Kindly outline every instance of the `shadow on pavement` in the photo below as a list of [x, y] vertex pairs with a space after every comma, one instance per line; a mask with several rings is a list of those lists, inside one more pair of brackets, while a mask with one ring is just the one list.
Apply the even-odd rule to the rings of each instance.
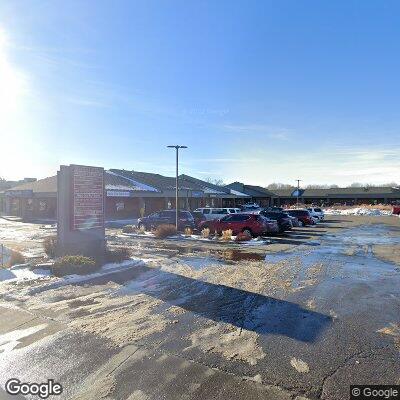
[[[332, 321], [331, 317], [320, 313], [303, 308], [297, 304], [291, 302], [262, 295], [237, 288], [202, 281], [158, 269], [141, 266], [126, 271], [93, 279], [91, 284], [99, 284], [112, 281], [118, 284], [125, 285], [118, 293], [118, 295], [128, 295], [134, 293], [143, 293], [174, 305], [178, 305], [184, 309], [214, 321], [223, 322], [264, 335], [269, 334], [286, 336], [304, 342], [314, 342], [320, 334]], [[88, 284], [87, 280], [84, 284]]]

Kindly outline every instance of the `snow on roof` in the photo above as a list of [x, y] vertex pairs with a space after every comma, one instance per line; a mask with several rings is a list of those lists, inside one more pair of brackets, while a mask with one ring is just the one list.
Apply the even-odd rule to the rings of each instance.
[[137, 181], [129, 177], [118, 174], [112, 171], [108, 170], [107, 173], [116, 176], [125, 180], [133, 184], [133, 188], [131, 184], [126, 186], [122, 185], [115, 185], [114, 184], [115, 188], [111, 185], [107, 185], [107, 189], [111, 190], [114, 189], [121, 190], [119, 189], [130, 190], [143, 191], [160, 192], [155, 188], [153, 187]]
[[236, 196], [249, 197], [250, 197], [250, 196], [246, 194], [236, 190], [230, 189], [230, 193]]

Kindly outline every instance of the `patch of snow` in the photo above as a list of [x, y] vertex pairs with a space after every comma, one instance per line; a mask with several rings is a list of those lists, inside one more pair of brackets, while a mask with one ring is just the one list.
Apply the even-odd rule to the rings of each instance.
[[354, 207], [356, 208], [342, 209], [338, 209], [330, 208], [324, 209], [325, 214], [330, 215], [360, 215], [375, 216], [379, 216], [392, 215], [392, 211], [370, 208], [358, 207]]
[[43, 269], [37, 269], [31, 270], [25, 265], [19, 265], [13, 267], [9, 269], [0, 269], [0, 283], [5, 281], [9, 282], [13, 281], [32, 280], [39, 279], [50, 275], [49, 270]]
[[144, 264], [144, 260], [131, 259], [125, 261], [121, 263], [114, 263], [104, 264], [98, 272], [90, 274], [84, 275], [79, 275], [75, 274], [69, 275], [59, 278], [54, 282], [50, 283], [39, 288], [34, 288], [29, 290], [29, 294], [33, 294], [39, 291], [51, 289], [75, 283], [88, 281], [98, 277], [105, 276], [112, 273], [116, 272], [121, 271], [127, 268], [139, 266]]
[[309, 367], [307, 363], [300, 359], [295, 358], [293, 357], [290, 362], [291, 366], [301, 373], [308, 373], [309, 371]]
[[271, 240], [255, 238], [256, 239], [252, 239], [249, 241], [244, 241], [239, 243], [244, 245], [248, 246], [251, 246], [264, 245], [268, 243], [271, 243]]

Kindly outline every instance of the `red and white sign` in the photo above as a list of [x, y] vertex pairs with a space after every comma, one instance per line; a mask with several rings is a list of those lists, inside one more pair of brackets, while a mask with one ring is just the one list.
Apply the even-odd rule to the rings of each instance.
[[72, 180], [72, 229], [77, 230], [104, 228], [104, 169], [99, 167], [90, 167], [86, 166], [72, 165], [72, 170], [71, 174]]

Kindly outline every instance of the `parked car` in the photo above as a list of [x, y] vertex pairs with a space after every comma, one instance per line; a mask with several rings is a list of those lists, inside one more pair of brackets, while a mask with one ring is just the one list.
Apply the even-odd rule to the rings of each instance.
[[396, 215], [400, 215], [400, 205], [393, 205], [393, 208], [392, 213]]
[[288, 216], [291, 220], [293, 228], [294, 227], [298, 227], [300, 226], [300, 222], [299, 219], [293, 216], [288, 214]]
[[291, 230], [293, 227], [291, 220], [291, 219], [287, 213], [282, 212], [268, 211], [264, 210], [260, 212], [260, 215], [262, 215], [270, 219], [278, 221], [279, 231], [281, 233], [285, 232], [283, 231]]
[[196, 228], [198, 229], [201, 222], [207, 221], [205, 216], [202, 212], [198, 211], [194, 211], [191, 213], [194, 219], [195, 227]]
[[[148, 216], [138, 219], [138, 228], [143, 227], [147, 230], [155, 228], [162, 224], [171, 224], [175, 225], [176, 214], [176, 210], [164, 210], [157, 212], [153, 213]], [[179, 211], [178, 218], [178, 230], [183, 230], [187, 227], [193, 229], [195, 228], [195, 221], [192, 215], [189, 211], [185, 211], [181, 210], [183, 211]]]
[[321, 208], [309, 207], [311, 208], [307, 208], [307, 209], [310, 213], [312, 217], [314, 217], [318, 219], [318, 221], [323, 221], [325, 216], [323, 210]]
[[262, 215], [239, 213], [237, 214], [231, 214], [220, 219], [210, 220], [200, 223], [200, 229], [209, 228], [211, 232], [217, 231], [219, 234], [224, 230], [231, 229], [234, 235], [236, 235], [241, 232], [246, 232], [253, 236], [257, 236], [269, 234], [275, 234], [279, 232], [279, 227], [277, 221], [267, 219], [267, 218]]
[[272, 207], [268, 207], [264, 208], [265, 211], [280, 212], [284, 211], [283, 210], [283, 207], [279, 207], [271, 206]]
[[200, 212], [204, 215], [207, 220], [211, 220], [221, 218], [227, 215], [241, 212], [242, 211], [238, 208], [233, 207], [229, 208], [216, 208], [206, 207], [204, 208], [198, 208], [194, 211], [196, 212]]
[[283, 211], [291, 216], [292, 216], [296, 217], [299, 221], [300, 226], [312, 225], [315, 224], [315, 223], [311, 216], [309, 211], [305, 209], [291, 209], [289, 210], [285, 210]]
[[256, 203], [248, 203], [240, 206], [241, 210], [245, 212], [248, 211], [260, 210], [261, 207]]

